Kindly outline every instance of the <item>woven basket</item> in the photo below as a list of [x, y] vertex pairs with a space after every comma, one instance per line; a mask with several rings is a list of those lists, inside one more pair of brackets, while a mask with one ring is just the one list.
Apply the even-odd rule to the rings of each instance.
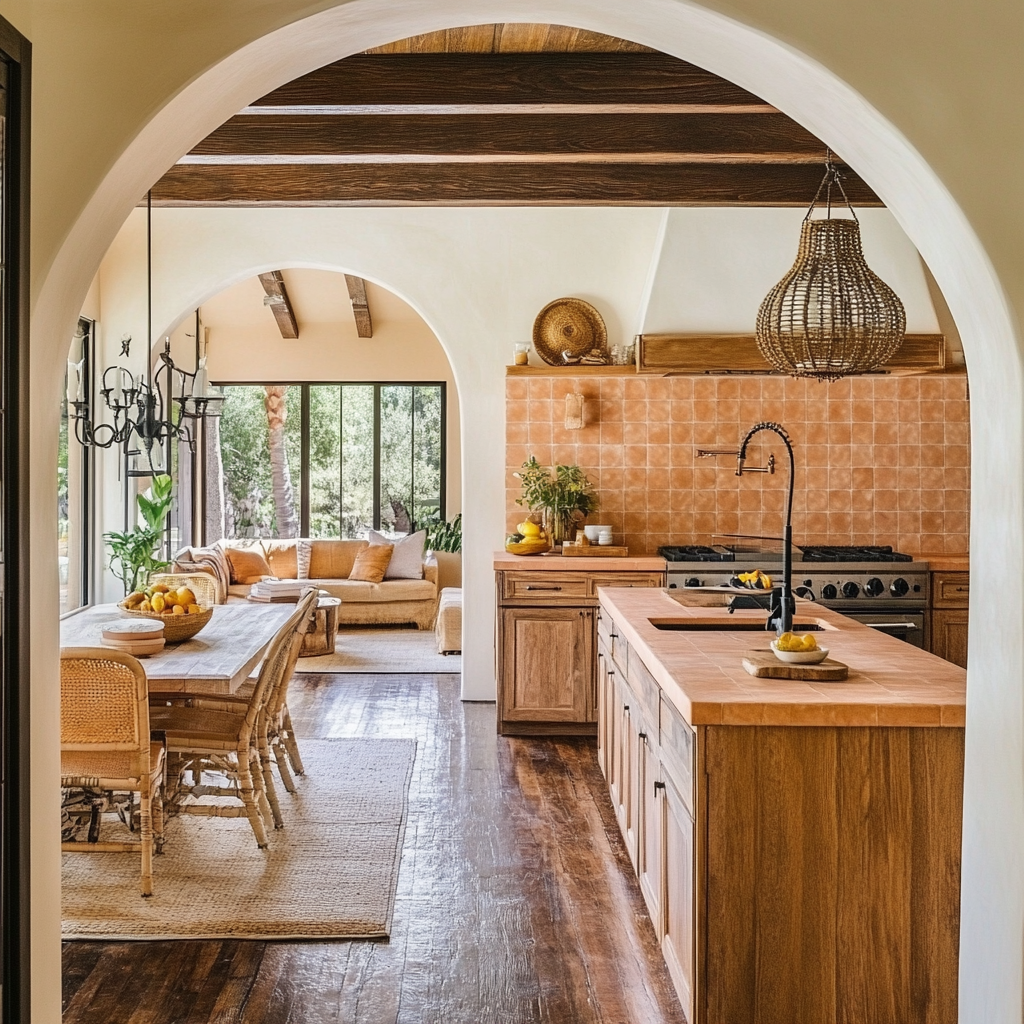
[[120, 603], [119, 608], [123, 614], [133, 617], [157, 620], [164, 624], [164, 638], [167, 643], [176, 643], [189, 639], [199, 633], [212, 618], [214, 609], [208, 608], [198, 613], [182, 615], [167, 615], [150, 611], [140, 611], [126, 608]]
[[203, 610], [198, 613], [183, 615], [167, 615], [152, 611], [141, 611], [118, 605], [124, 614], [135, 617], [153, 619], [163, 623], [165, 642], [176, 643], [189, 639], [199, 633], [212, 618], [216, 595], [214, 578], [204, 573], [182, 574], [160, 573], [151, 575], [148, 585], [162, 583], [175, 590], [184, 585], [189, 587], [195, 595], [198, 603]]

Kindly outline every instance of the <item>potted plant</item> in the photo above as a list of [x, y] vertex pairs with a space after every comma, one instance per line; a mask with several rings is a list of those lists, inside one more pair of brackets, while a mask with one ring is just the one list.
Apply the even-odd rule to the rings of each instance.
[[584, 472], [576, 465], [556, 465], [551, 469], [541, 466], [532, 455], [515, 476], [522, 481], [523, 495], [516, 499], [518, 505], [527, 507], [533, 512], [543, 512], [553, 542], [557, 545], [569, 538], [576, 525], [598, 507], [598, 498], [591, 482]]
[[103, 535], [110, 551], [109, 567], [115, 576], [122, 582], [126, 596], [139, 588], [140, 583], [145, 583], [151, 573], [165, 568], [170, 563], [156, 557], [163, 535], [167, 518], [172, 502], [172, 478], [167, 475], [159, 475], [154, 478], [147, 494], [137, 495], [137, 504], [146, 525], [137, 524], [130, 530], [123, 532], [112, 531]]

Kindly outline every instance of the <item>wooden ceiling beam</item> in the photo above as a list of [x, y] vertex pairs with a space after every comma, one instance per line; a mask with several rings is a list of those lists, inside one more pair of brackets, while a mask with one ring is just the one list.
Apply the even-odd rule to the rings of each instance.
[[266, 294], [265, 303], [271, 309], [281, 334], [282, 338], [290, 340], [299, 339], [299, 330], [297, 322], [282, 275], [279, 270], [260, 274], [259, 279], [264, 288]]
[[773, 110], [762, 99], [709, 72], [665, 54], [653, 53], [435, 53], [354, 55], [307, 74], [254, 101], [253, 108], [340, 105], [547, 103], [597, 104], [618, 103], [651, 104], [679, 104]]
[[613, 155], [636, 159], [677, 157], [681, 162], [804, 162], [822, 165], [826, 148], [817, 138], [784, 115], [735, 115], [597, 114], [475, 115], [451, 116], [235, 116], [197, 145], [182, 163], [216, 163], [221, 159], [257, 163], [267, 157], [284, 162], [285, 157], [315, 158], [354, 156], [389, 156], [406, 159], [429, 155], [492, 158], [544, 156], [557, 159], [600, 158]]
[[357, 330], [357, 337], [362, 338], [372, 338], [373, 334], [372, 322], [368, 304], [364, 280], [359, 277], [346, 274], [345, 278]]
[[[417, 164], [323, 164], [236, 166], [175, 165], [152, 189], [154, 206], [382, 206], [405, 205], [456, 206], [483, 205], [789, 206], [806, 207], [822, 179], [820, 166], [805, 164], [691, 164], [511, 163]], [[843, 182], [852, 203], [861, 206], [883, 205], [858, 176], [847, 171]]]

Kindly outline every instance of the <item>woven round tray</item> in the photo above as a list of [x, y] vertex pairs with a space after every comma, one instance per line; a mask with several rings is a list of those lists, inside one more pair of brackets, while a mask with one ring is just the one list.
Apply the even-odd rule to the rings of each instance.
[[213, 608], [208, 608], [198, 613], [182, 615], [165, 615], [155, 612], [145, 612], [125, 608], [119, 604], [122, 614], [136, 618], [144, 618], [156, 620], [162, 622], [164, 626], [164, 638], [167, 643], [177, 643], [193, 637], [205, 627], [211, 619], [213, 614]]
[[604, 321], [597, 309], [586, 301], [575, 298], [561, 298], [547, 304], [536, 317], [533, 328], [533, 342], [536, 353], [549, 365], [566, 365], [566, 353], [571, 360], [581, 358], [595, 349], [607, 355], [607, 331]]

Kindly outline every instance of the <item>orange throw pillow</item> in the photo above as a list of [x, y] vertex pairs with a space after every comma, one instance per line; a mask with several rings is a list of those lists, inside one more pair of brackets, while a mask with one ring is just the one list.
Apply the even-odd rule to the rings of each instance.
[[374, 583], [382, 583], [394, 549], [394, 544], [371, 545], [360, 552], [356, 558], [348, 578], [352, 580]]
[[226, 548], [225, 553], [229, 563], [232, 584], [250, 584], [258, 582], [264, 577], [272, 574], [271, 569], [261, 549], [257, 548]]

